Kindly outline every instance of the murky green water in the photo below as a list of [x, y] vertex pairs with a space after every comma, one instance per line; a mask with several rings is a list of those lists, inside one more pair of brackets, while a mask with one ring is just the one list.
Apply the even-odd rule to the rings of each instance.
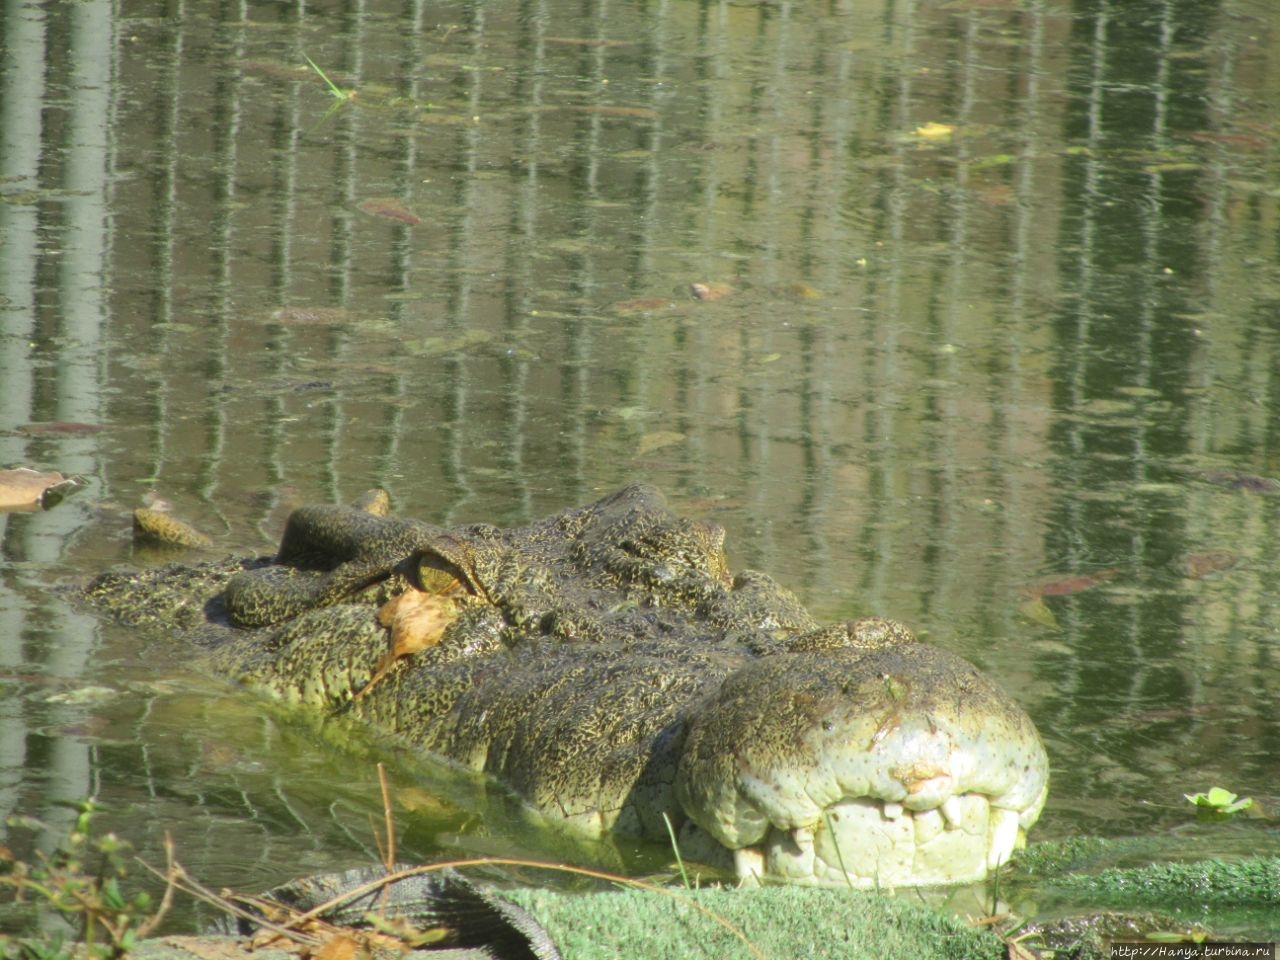
[[[1280, 849], [1274, 820], [1194, 827], [1183, 794], [1219, 784], [1280, 809], [1279, 614], [1280, 445], [1277, 122], [1280, 17], [1267, 2], [1076, 2], [606, 3], [602, 2], [277, 4], [81, 0], [6, 5], [0, 38], [0, 461], [85, 475], [90, 489], [50, 513], [0, 515], [0, 809], [66, 820], [56, 802], [95, 793], [121, 811], [113, 822], [155, 861], [168, 830], [187, 868], [210, 884], [253, 885], [374, 856], [369, 817], [380, 809], [373, 772], [218, 687], [183, 675], [183, 652], [104, 626], [50, 594], [49, 585], [130, 559], [128, 510], [157, 494], [229, 549], [269, 550], [290, 507], [386, 486], [402, 510], [437, 522], [528, 520], [638, 478], [660, 485], [678, 509], [725, 525], [733, 564], [771, 571], [825, 618], [874, 611], [896, 616], [990, 671], [1032, 714], [1050, 746], [1056, 782], [1038, 834], [1182, 835], [1220, 851]], [[400, 774], [405, 853], [546, 852], [502, 805], [477, 819], [476, 788], [422, 770]], [[354, 98], [339, 101], [305, 64], [307, 55]]]

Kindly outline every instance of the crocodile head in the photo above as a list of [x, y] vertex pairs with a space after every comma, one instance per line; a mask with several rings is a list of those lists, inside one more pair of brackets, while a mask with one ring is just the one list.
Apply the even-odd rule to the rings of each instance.
[[170, 568], [100, 578], [88, 596], [125, 620], [134, 602], [147, 622], [164, 622], [164, 607], [222, 620], [223, 642], [209, 657], [213, 668], [267, 694], [323, 712], [343, 712], [408, 744], [502, 780], [541, 813], [580, 834], [636, 833], [664, 840], [671, 826], [713, 845], [742, 875], [795, 883], [879, 886], [948, 884], [977, 880], [1009, 856], [1038, 816], [1048, 789], [1047, 759], [1039, 737], [1021, 707], [965, 661], [915, 639], [901, 624], [875, 619], [820, 626], [791, 593], [762, 573], [728, 571], [720, 527], [674, 516], [653, 489], [635, 485], [588, 505], [516, 529], [479, 525], [440, 528], [353, 509], [347, 523], [341, 508], [304, 508], [291, 518], [285, 545], [273, 562], [236, 568]]

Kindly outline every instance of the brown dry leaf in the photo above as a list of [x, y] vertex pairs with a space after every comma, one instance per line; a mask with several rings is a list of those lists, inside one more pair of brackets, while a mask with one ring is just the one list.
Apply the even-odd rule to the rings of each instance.
[[658, 449], [683, 442], [686, 438], [685, 434], [673, 431], [656, 431], [642, 436], [638, 442], [636, 456], [643, 456]]
[[374, 686], [384, 678], [400, 659], [438, 644], [448, 626], [457, 618], [457, 605], [449, 595], [453, 590], [448, 588], [438, 593], [431, 593], [410, 589], [383, 604], [377, 614], [378, 624], [390, 630], [389, 650], [379, 659], [369, 682], [353, 696], [356, 701], [363, 699]]
[[34, 511], [51, 508], [84, 485], [84, 479], [77, 477], [68, 477], [56, 471], [41, 472], [27, 468], [0, 470], [0, 511]]
[[325, 941], [311, 953], [311, 957], [315, 960], [363, 960], [369, 956], [369, 952], [363, 943], [349, 931], [339, 931]]
[[417, 225], [422, 223], [422, 219], [409, 210], [398, 200], [394, 198], [371, 198], [358, 203], [358, 209], [365, 213], [372, 215], [402, 222], [411, 225]]
[[448, 626], [458, 616], [455, 602], [444, 594], [427, 593], [416, 590], [408, 590], [381, 606], [378, 612], [378, 621], [382, 626], [391, 628], [391, 654], [396, 657], [407, 655], [437, 644]]
[[704, 301], [713, 301], [718, 300], [733, 292], [733, 288], [727, 284], [710, 282], [709, 283], [695, 282], [690, 285], [690, 293], [695, 300]]

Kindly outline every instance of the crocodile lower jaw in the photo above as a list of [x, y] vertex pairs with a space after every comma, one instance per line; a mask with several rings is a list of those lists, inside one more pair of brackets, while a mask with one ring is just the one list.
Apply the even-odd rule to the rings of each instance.
[[760, 880], [804, 885], [845, 886], [861, 889], [960, 884], [981, 881], [1023, 844], [1025, 835], [1017, 811], [992, 807], [984, 795], [966, 794], [950, 798], [938, 808], [912, 811], [899, 804], [866, 799], [844, 800], [826, 809], [823, 819], [813, 826], [782, 830], [773, 825], [760, 843], [733, 850], [736, 873], [741, 881]]

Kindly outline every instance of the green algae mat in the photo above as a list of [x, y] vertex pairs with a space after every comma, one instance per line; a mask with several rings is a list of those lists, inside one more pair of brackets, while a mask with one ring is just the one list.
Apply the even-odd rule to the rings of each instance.
[[[693, 960], [704, 958], [766, 958], [770, 960], [1002, 960], [1006, 948], [994, 934], [909, 900], [834, 889], [771, 888], [750, 890], [714, 889], [679, 891], [678, 899], [646, 890], [628, 889], [613, 893], [573, 894], [529, 889], [506, 891], [502, 895], [530, 911], [545, 927], [565, 960]], [[136, 960], [242, 960], [249, 955], [241, 942], [230, 938], [171, 937], [145, 941], [135, 953]], [[425, 959], [488, 960], [489, 952], [448, 950], [419, 953]], [[297, 955], [277, 948], [254, 952], [254, 960], [294, 960]]]
[[[512, 891], [506, 895], [538, 917], [566, 960], [599, 960], [603, 958], [643, 958], [647, 960], [766, 957], [772, 960], [917, 958], [944, 960], [994, 960], [1005, 956], [1005, 948], [995, 935], [912, 901], [840, 890], [782, 887], [750, 890], [717, 889], [680, 891], [680, 900], [641, 890], [578, 896], [534, 890]], [[745, 940], [696, 908], [701, 906], [736, 927]]]

